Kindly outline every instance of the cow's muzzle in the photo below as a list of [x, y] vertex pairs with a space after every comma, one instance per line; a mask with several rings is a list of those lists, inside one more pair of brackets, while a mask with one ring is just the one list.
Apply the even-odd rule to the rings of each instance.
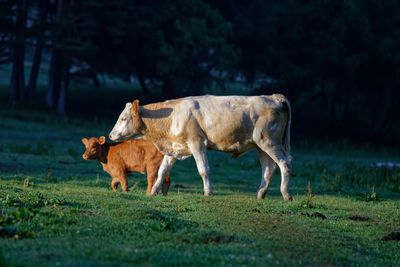
[[117, 141], [118, 139], [116, 135], [114, 134], [116, 133], [111, 132], [109, 135], [109, 139], [113, 141]]

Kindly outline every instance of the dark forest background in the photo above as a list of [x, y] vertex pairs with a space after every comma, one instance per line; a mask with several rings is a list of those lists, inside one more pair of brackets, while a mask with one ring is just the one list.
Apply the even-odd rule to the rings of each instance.
[[[75, 98], [90, 111], [90, 94], [85, 92], [70, 94], [73, 87], [105, 89], [117, 95], [120, 91], [106, 85], [105, 79], [117, 79], [125, 84], [127, 92], [142, 99], [142, 103], [207, 93], [252, 95], [282, 93], [288, 97], [293, 107], [293, 134], [300, 138], [314, 138], [336, 140], [350, 140], [355, 143], [367, 143], [400, 145], [399, 101], [400, 87], [400, 0], [375, 1], [371, 0], [311, 0], [305, 1], [283, 0], [224, 0], [216, 1], [200, 0], [150, 1], [128, 0], [111, 1], [41, 0], [0, 0], [0, 67], [2, 78], [7, 80], [7, 97], [0, 102], [15, 108], [33, 99], [39, 105], [46, 106], [61, 115], [67, 114]], [[38, 97], [38, 80], [41, 76], [45, 80], [44, 93]], [[121, 102], [116, 110], [108, 109], [116, 119], [125, 103]], [[104, 99], [103, 105], [105, 110], [111, 99]]]

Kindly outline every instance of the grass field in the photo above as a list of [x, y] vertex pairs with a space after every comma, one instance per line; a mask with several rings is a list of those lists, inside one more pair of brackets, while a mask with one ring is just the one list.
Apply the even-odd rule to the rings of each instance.
[[[283, 202], [279, 189], [279, 170], [275, 175], [266, 198], [256, 201], [255, 194], [260, 182], [261, 172], [256, 153], [252, 150], [235, 160], [227, 154], [210, 152], [211, 180], [215, 195], [203, 197], [202, 182], [192, 158], [176, 163], [171, 174], [172, 184], [168, 196], [145, 197], [146, 177], [136, 173], [129, 177], [129, 193], [113, 192], [110, 187], [111, 178], [101, 168], [99, 162], [82, 160], [84, 147], [80, 140], [84, 137], [107, 135], [113, 126], [112, 121], [86, 120], [59, 118], [44, 110], [18, 108], [11, 109], [2, 104], [0, 113], [0, 266], [49, 266], [192, 265], [231, 265], [238, 266], [301, 265], [400, 266], [400, 168], [375, 167], [376, 162], [400, 162], [399, 152], [371, 147], [355, 148], [347, 143], [315, 145], [293, 141], [293, 174], [291, 182], [292, 203]], [[312, 192], [307, 191], [308, 180]]]

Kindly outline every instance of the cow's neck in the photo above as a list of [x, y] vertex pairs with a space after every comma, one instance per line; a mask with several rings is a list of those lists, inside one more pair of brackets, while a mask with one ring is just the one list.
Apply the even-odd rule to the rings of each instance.
[[140, 114], [141, 112], [141, 118], [143, 123], [143, 127], [141, 129], [141, 133], [149, 139], [149, 140], [156, 141], [161, 138], [161, 139], [165, 138], [169, 131], [171, 123], [171, 119], [170, 115], [173, 109], [169, 108], [161, 108], [154, 110], [141, 107]]
[[165, 154], [169, 152], [168, 148], [170, 147], [169, 140], [170, 120], [172, 120], [168, 117], [164, 118], [160, 118], [142, 117], [142, 119], [144, 126], [141, 132], [142, 136], [143, 135], [145, 140], [152, 142], [157, 148], [161, 153]]
[[146, 125], [145, 130], [144, 128], [141, 132], [141, 134], [145, 136], [146, 140], [156, 143], [160, 141], [166, 137], [168, 129], [160, 129], [156, 127], [150, 127]]

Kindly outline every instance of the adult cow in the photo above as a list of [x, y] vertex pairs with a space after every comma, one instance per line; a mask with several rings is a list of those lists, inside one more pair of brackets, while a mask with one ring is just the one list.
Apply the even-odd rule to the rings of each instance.
[[206, 149], [232, 153], [234, 158], [253, 148], [257, 148], [262, 169], [262, 175], [261, 184], [257, 192], [257, 198], [264, 198], [277, 164], [281, 171], [281, 183], [280, 190], [285, 201], [292, 200], [289, 190], [290, 172], [291, 168], [290, 141], [291, 108], [288, 100], [283, 95], [275, 94], [270, 96], [215, 96], [209, 95], [188, 97], [140, 106], [138, 99], [131, 103], [127, 103], [109, 136], [111, 140], [117, 141], [141, 135], [155, 145], [164, 156], [163, 162], [160, 167], [157, 180], [152, 189], [151, 194], [155, 195], [177, 159], [181, 160], [193, 155], [197, 166], [198, 171], [203, 180], [204, 188], [204, 196], [212, 193], [209, 177], [209, 168]]

